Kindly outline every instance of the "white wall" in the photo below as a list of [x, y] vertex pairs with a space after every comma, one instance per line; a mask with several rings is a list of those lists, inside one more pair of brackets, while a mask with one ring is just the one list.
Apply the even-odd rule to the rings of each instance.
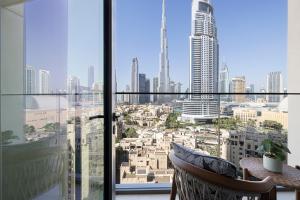
[[[300, 93], [300, 11], [300, 0], [288, 0], [288, 61], [288, 93]], [[289, 147], [292, 153], [288, 158], [288, 163], [293, 166], [296, 165], [300, 165], [300, 96], [290, 95], [288, 104], [289, 108], [289, 120], [288, 141]]]
[[24, 44], [23, 11], [23, 5], [15, 5], [17, 6], [5, 7], [0, 7], [0, 28], [1, 32], [0, 37], [1, 50], [0, 65], [1, 82], [0, 86], [1, 92], [1, 131], [13, 130], [14, 135], [18, 137], [12, 142], [16, 143], [20, 143], [24, 142], [24, 134], [23, 130], [24, 122], [24, 99], [23, 95], [5, 95], [8, 94], [23, 94], [24, 90], [23, 91], [24, 54]]

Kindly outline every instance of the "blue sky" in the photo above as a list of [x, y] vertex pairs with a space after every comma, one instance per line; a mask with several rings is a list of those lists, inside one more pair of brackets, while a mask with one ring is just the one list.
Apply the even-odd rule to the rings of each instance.
[[[67, 76], [74, 75], [80, 78], [82, 85], [87, 85], [87, 70], [90, 65], [95, 65], [96, 80], [102, 83], [103, 59], [103, 41], [102, 6], [99, 0], [89, 0], [87, 4], [80, 0], [37, 0], [28, 2], [25, 7], [26, 43], [26, 64], [39, 68], [48, 69], [51, 73], [50, 83], [53, 90], [58, 89], [65, 89]], [[287, 0], [214, 0], [215, 15], [218, 29], [218, 36], [220, 48], [220, 63], [224, 57], [230, 69], [230, 76], [246, 75], [247, 84], [254, 83], [257, 89], [266, 84], [266, 74], [271, 71], [282, 71], [286, 79], [287, 27]], [[133, 57], [138, 57], [140, 73], [146, 73], [152, 84], [152, 78], [158, 74], [159, 66], [161, 7], [162, 0], [115, 0], [114, 40], [115, 66], [117, 71], [118, 87], [119, 91], [123, 90], [130, 81], [131, 62]], [[191, 18], [191, 0], [166, 0], [167, 18], [167, 24], [169, 44], [170, 73], [172, 80], [183, 82], [183, 90], [187, 89], [189, 76], [189, 41]]]
[[[230, 69], [230, 76], [246, 75], [247, 84], [254, 83], [257, 89], [266, 84], [266, 76], [269, 71], [282, 71], [285, 77], [286, 73], [287, 15], [287, 0], [214, 0], [215, 16], [217, 24], [220, 49], [220, 64], [224, 58]], [[118, 84], [118, 89], [123, 90], [126, 84], [130, 84], [130, 76], [131, 62], [133, 57], [138, 57], [140, 63], [139, 68], [140, 73], [145, 73], [151, 79], [158, 74], [159, 66], [161, 7], [162, 0], [117, 0], [115, 21], [116, 31], [116, 64]], [[189, 70], [189, 41], [191, 18], [191, 0], [166, 0], [167, 18], [167, 24], [169, 44], [170, 75], [173, 80], [183, 82], [183, 89], [188, 88]]]

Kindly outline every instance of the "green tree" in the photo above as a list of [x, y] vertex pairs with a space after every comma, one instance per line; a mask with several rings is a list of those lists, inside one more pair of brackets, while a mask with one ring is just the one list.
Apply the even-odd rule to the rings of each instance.
[[13, 135], [13, 131], [9, 130], [8, 130], [6, 131], [1, 132], [0, 140], [0, 144], [2, 145], [6, 145], [12, 143], [11, 140], [19, 138], [17, 136]]
[[31, 125], [26, 124], [24, 127], [25, 133], [34, 133], [35, 131], [35, 127]]
[[57, 122], [53, 123], [49, 123], [47, 124], [43, 127], [46, 132], [54, 132], [59, 129], [59, 123]]
[[265, 120], [262, 125], [263, 127], [267, 129], [271, 129], [281, 131], [283, 127], [283, 126], [282, 124], [275, 121], [269, 120]]
[[128, 127], [125, 131], [126, 138], [138, 138], [138, 135], [135, 128], [131, 127], [129, 129]]
[[165, 124], [165, 125], [167, 129], [178, 128], [180, 127], [180, 124], [178, 120], [177, 121], [178, 116], [178, 113], [170, 113], [167, 118]]

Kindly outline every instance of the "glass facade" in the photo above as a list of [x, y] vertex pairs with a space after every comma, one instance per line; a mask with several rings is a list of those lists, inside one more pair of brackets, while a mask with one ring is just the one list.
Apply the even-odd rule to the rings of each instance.
[[103, 199], [104, 163], [104, 143], [103, 138], [104, 134], [103, 113], [103, 1], [95, 0], [88, 3], [77, 0], [73, 1], [63, 0], [35, 0], [22, 3], [1, 3], [0, 17], [1, 33], [1, 102], [0, 169], [1, 176], [0, 199], [22, 200], [29, 199]]

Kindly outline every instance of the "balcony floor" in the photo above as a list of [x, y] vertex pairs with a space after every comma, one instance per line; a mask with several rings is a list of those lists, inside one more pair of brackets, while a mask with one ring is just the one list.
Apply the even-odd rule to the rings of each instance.
[[[169, 200], [169, 195], [165, 194], [148, 195], [146, 194], [144, 195], [118, 195], [116, 196], [116, 200], [130, 200], [134, 199], [143, 200]], [[295, 199], [295, 193], [291, 192], [278, 192], [277, 195], [277, 200], [291, 200]]]

